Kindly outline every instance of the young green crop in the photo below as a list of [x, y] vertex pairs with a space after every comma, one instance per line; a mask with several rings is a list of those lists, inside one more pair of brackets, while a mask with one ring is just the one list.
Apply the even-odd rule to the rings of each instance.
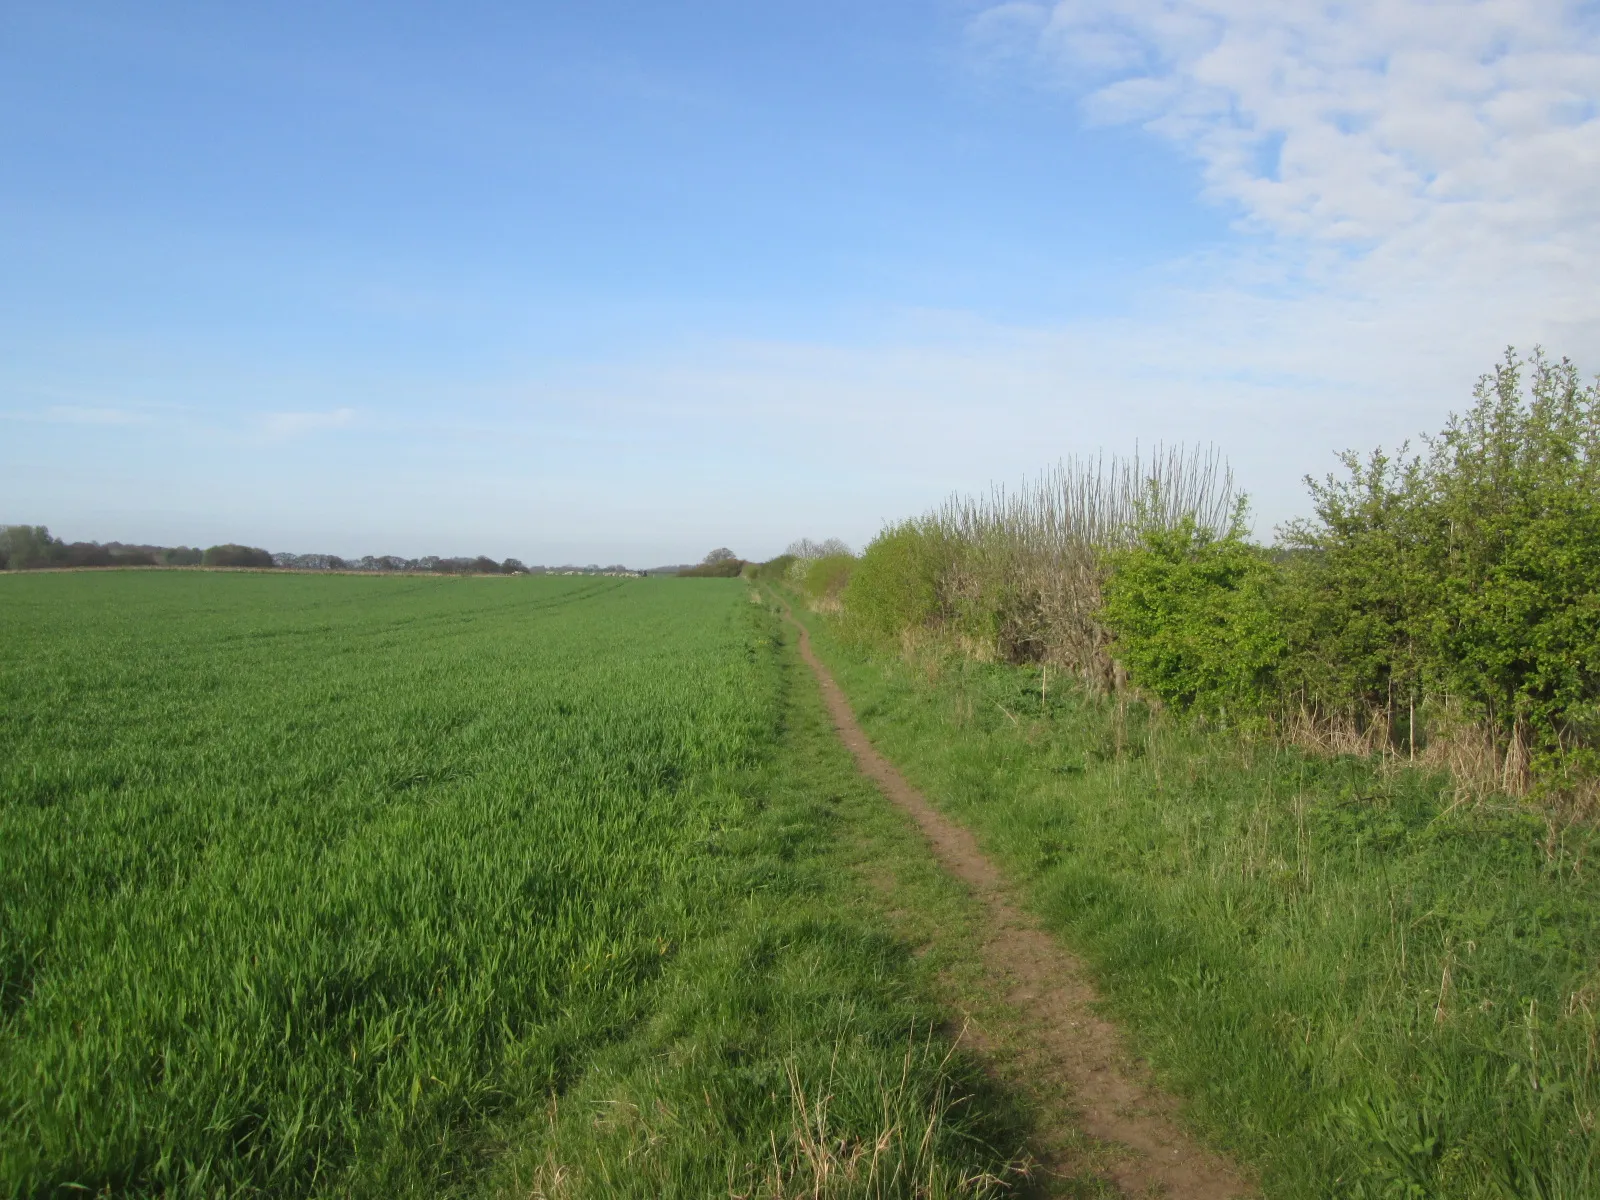
[[[324, 577], [179, 572], [45, 575], [0, 580], [6, 628], [0, 667], [0, 1195], [46, 1195], [67, 1187], [129, 1195], [441, 1195], [486, 1187], [496, 1138], [527, 1137], [549, 1098], [565, 1094], [606, 1046], [626, 1042], [667, 997], [708, 989], [742, 942], [719, 948], [725, 930], [770, 946], [701, 1032], [697, 1053], [779, 1080], [834, 1048], [861, 1079], [899, 1077], [908, 1032], [920, 1017], [888, 949], [848, 923], [802, 953], [830, 997], [780, 1026], [807, 1054], [741, 1033], [734, 1049], [715, 1042], [760, 1022], [747, 1011], [798, 960], [789, 927], [822, 885], [800, 869], [827, 833], [810, 807], [767, 808], [760, 794], [780, 737], [786, 679], [767, 618], [737, 582]], [[692, 1195], [791, 1155], [788, 1093], [764, 1087], [741, 1127], [695, 1140], [656, 1191]], [[923, 1113], [951, 1080], [938, 1052], [912, 1072], [900, 1106]], [[972, 1153], [936, 1140], [922, 1164], [929, 1178], [980, 1178]], [[731, 1104], [732, 1075], [706, 1068], [684, 1085]]]

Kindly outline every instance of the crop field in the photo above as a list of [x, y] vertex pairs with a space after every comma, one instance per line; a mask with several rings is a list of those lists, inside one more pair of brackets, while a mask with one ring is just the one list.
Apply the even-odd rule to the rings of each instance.
[[[901, 1121], [896, 1104], [929, 1125], [959, 1061], [907, 1041], [921, 1014], [895, 949], [867, 928], [816, 914], [841, 907], [810, 862], [826, 843], [826, 822], [810, 807], [767, 800], [786, 689], [769, 617], [736, 581], [377, 578], [183, 572], [0, 578], [0, 1193], [433, 1195], [513, 1188], [519, 1194], [643, 1194], [781, 1191], [793, 1103], [814, 1071], [834, 1072], [835, 1120], [871, 1134]], [[606, 1053], [614, 1081], [651, 1071], [661, 1112], [669, 1083], [705, 1106], [682, 1138], [639, 1133], [659, 1163], [628, 1140], [639, 1131], [566, 1118], [551, 1106]], [[951, 1180], [980, 1177], [985, 1150], [970, 1136], [934, 1131], [897, 1166], [905, 1190], [949, 1167]], [[628, 1175], [607, 1177], [611, 1144], [635, 1164]], [[629, 1057], [624, 1046], [644, 1029], [655, 1049]], [[563, 1152], [592, 1169], [546, 1169]]]

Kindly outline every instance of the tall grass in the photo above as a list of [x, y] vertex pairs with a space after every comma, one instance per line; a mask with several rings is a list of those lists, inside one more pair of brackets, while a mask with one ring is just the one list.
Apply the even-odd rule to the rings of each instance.
[[1042, 688], [1042, 670], [932, 652], [909, 657], [842, 636], [838, 624], [811, 618], [816, 643], [874, 739], [940, 807], [970, 826], [1051, 925], [1092, 961], [1111, 1007], [1214, 1138], [1260, 1169], [1269, 1197], [1575, 1200], [1600, 1194], [1600, 936], [1591, 866], [1600, 841], [1592, 826], [1566, 823], [1504, 797], [1466, 805], [1444, 773], [1368, 756], [1327, 757], [1201, 727], [1127, 697], [1094, 697], [1077, 688]]

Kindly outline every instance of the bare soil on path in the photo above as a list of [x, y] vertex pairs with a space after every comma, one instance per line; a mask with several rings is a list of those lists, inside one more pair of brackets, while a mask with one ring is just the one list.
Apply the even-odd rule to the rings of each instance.
[[873, 746], [854, 717], [846, 697], [814, 653], [806, 628], [788, 614], [799, 633], [799, 652], [819, 682], [831, 718], [862, 772], [917, 823], [941, 865], [970, 888], [985, 913], [986, 926], [979, 935], [984, 973], [1000, 987], [1021, 1024], [1031, 1063], [1070, 1084], [1074, 1120], [1082, 1131], [1119, 1149], [1106, 1173], [1128, 1196], [1160, 1196], [1178, 1200], [1226, 1200], [1258, 1194], [1241, 1170], [1194, 1140], [1177, 1120], [1178, 1101], [1157, 1088], [1123, 1046], [1117, 1028], [1095, 1012], [1096, 995], [1084, 967], [1015, 902], [1005, 878], [980, 849], [972, 834], [937, 811]]

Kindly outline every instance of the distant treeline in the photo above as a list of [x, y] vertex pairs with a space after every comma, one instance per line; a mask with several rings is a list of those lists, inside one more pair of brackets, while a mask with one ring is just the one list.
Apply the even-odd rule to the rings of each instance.
[[444, 573], [449, 574], [517, 574], [530, 573], [530, 569], [518, 559], [510, 558], [499, 562], [485, 556], [467, 557], [424, 556], [412, 559], [389, 555], [347, 559], [329, 554], [297, 554], [280, 552], [270, 555], [270, 565], [284, 569], [299, 570]]
[[206, 550], [184, 546], [168, 547], [119, 543], [66, 542], [51, 536], [46, 526], [0, 525], [0, 569], [15, 570], [46, 568], [146, 566], [200, 566], [210, 553], [230, 548], [218, 547]]
[[113, 567], [185, 567], [196, 566], [294, 570], [456, 574], [581, 574], [636, 575], [641, 573], [624, 566], [529, 566], [514, 557], [498, 561], [485, 556], [465, 557], [422, 556], [416, 559], [390, 555], [348, 558], [327, 554], [273, 553], [260, 548], [230, 543], [201, 548], [88, 542], [68, 543], [52, 536], [46, 526], [0, 525], [0, 570]]

